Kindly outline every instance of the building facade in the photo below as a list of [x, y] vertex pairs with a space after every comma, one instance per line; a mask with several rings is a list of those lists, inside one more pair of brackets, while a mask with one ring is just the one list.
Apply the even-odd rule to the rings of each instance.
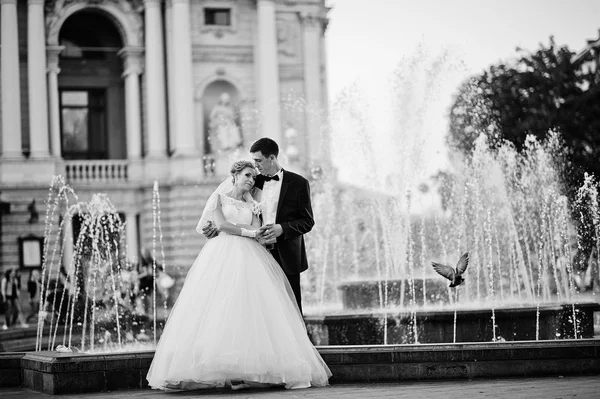
[[600, 28], [599, 30], [599, 35], [598, 39], [593, 39], [587, 40], [587, 44], [584, 49], [574, 56], [573, 61], [576, 63], [582, 63], [590, 72], [594, 73], [596, 80], [600, 81]]
[[[204, 239], [193, 230], [209, 194], [227, 174], [231, 161], [246, 156], [250, 144], [259, 137], [268, 136], [280, 143], [284, 167], [306, 173], [329, 166], [329, 146], [325, 122], [328, 101], [324, 36], [327, 24], [325, 0], [22, 0], [0, 0], [1, 53], [0, 196], [2, 203], [0, 254], [0, 268], [18, 267], [22, 260], [19, 238], [45, 234], [45, 203], [52, 177], [61, 174], [78, 195], [78, 200], [88, 201], [95, 192], [106, 192], [127, 223], [128, 258], [136, 262], [141, 247], [150, 247], [160, 237], [153, 225], [157, 211], [152, 204], [154, 182], [159, 184], [161, 229], [167, 265], [181, 275], [192, 262]], [[65, 238], [66, 255], [73, 241]], [[61, 234], [67, 238], [71, 226], [66, 226]], [[59, 216], [50, 221], [58, 225]]]

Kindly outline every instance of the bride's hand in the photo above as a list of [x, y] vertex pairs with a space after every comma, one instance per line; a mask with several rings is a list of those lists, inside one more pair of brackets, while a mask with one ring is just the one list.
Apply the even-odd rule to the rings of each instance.
[[202, 228], [202, 234], [206, 236], [209, 239], [216, 237], [219, 233], [219, 232], [215, 225], [210, 221], [203, 227]]

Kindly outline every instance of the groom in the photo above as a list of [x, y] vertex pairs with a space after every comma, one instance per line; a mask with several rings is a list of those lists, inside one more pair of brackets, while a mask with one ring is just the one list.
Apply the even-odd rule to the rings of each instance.
[[[274, 140], [267, 138], [261, 138], [254, 143], [249, 150], [259, 172], [255, 182], [255, 188], [261, 190], [260, 200], [263, 210], [263, 225], [260, 229], [261, 238], [267, 242], [267, 247], [286, 275], [293, 291], [299, 308], [302, 314], [300, 274], [308, 268], [305, 244], [303, 235], [311, 231], [314, 224], [310, 195], [310, 189], [309, 182], [302, 176], [282, 169], [278, 161], [279, 147]], [[203, 228], [203, 234], [210, 238], [219, 233], [210, 225]]]

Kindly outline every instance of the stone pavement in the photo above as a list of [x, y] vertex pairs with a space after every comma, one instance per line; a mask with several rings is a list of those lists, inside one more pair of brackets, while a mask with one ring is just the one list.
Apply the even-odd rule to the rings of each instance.
[[244, 399], [249, 398], [266, 398], [270, 399], [283, 398], [291, 399], [300, 398], [332, 398], [357, 399], [380, 398], [457, 398], [461, 399], [480, 398], [542, 398], [546, 399], [557, 398], [600, 398], [600, 376], [579, 376], [575, 377], [556, 377], [522, 378], [428, 381], [410, 381], [398, 383], [358, 384], [338, 384], [325, 388], [316, 388], [297, 390], [285, 390], [280, 388], [243, 390], [239, 391], [219, 390], [196, 391], [172, 393], [148, 390], [137, 390], [56, 396], [47, 395], [19, 388], [0, 388], [0, 398], [7, 399], [64, 398], [121, 399], [164, 399], [206, 397], [211, 399], [224, 398]]

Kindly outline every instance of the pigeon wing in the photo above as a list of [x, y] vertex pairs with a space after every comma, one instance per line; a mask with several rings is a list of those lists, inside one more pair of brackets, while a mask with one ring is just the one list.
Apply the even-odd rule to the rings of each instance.
[[435, 271], [442, 276], [450, 280], [451, 281], [453, 281], [455, 276], [455, 271], [452, 267], [434, 262], [432, 262], [432, 265]]
[[465, 272], [469, 262], [469, 253], [465, 252], [460, 258], [457, 264], [456, 270], [458, 274], [462, 274]]

